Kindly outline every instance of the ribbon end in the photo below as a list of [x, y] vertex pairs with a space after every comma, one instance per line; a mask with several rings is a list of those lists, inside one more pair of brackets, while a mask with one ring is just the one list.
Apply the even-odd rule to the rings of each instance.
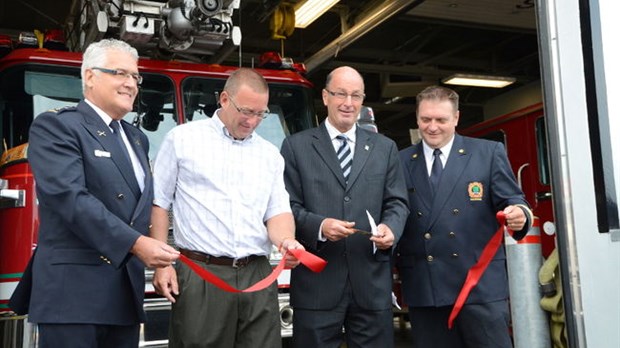
[[448, 329], [451, 330], [453, 328], [454, 322], [455, 319], [458, 314], [458, 312], [457, 310], [455, 314], [455, 312], [454, 308], [450, 315], [448, 321]]

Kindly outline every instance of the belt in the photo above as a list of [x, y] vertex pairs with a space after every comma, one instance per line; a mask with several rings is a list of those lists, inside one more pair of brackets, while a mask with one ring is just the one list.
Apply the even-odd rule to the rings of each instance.
[[251, 262], [259, 258], [263, 258], [266, 256], [255, 255], [251, 255], [246, 257], [240, 258], [221, 257], [217, 257], [207, 254], [201, 252], [188, 250], [184, 249], [180, 249], [180, 253], [190, 259], [208, 264], [222, 265], [226, 266], [230, 266], [234, 268], [238, 268], [247, 266]]

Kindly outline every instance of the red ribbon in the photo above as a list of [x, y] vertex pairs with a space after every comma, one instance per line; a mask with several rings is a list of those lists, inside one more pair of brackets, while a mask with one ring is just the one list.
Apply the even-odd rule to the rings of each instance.
[[473, 266], [469, 270], [464, 284], [459, 294], [449, 317], [448, 328], [452, 329], [454, 320], [455, 320], [463, 306], [471, 290], [475, 287], [501, 245], [504, 230], [505, 218], [503, 211], [499, 211], [496, 216], [500, 226], [483, 250], [483, 251], [477, 263]]
[[286, 255], [289, 253], [293, 254], [299, 261], [315, 273], [321, 272], [328, 262], [311, 253], [300, 249], [290, 249], [282, 258], [279, 264], [275, 267], [270, 275], [251, 286], [243, 290], [237, 289], [207, 270], [198, 265], [184, 255], [180, 255], [179, 260], [186, 264], [189, 267], [203, 279], [208, 282], [225, 291], [234, 293], [245, 292], [253, 292], [263, 290], [272, 284], [278, 277], [285, 267], [286, 259]]

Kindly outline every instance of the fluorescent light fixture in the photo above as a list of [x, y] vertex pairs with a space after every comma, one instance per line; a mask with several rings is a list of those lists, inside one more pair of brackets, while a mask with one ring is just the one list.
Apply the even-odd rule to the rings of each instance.
[[295, 28], [305, 28], [329, 9], [334, 5], [340, 1], [338, 0], [307, 0], [298, 6], [297, 6], [295, 10]]
[[515, 82], [516, 78], [512, 77], [492, 76], [480, 75], [462, 74], [458, 73], [442, 80], [442, 83], [452, 85], [459, 85], [481, 87], [498, 88], [502, 88], [507, 86]]

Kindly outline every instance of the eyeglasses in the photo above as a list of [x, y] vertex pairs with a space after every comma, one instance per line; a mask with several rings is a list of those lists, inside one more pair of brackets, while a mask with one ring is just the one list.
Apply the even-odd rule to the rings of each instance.
[[334, 92], [327, 89], [324, 90], [329, 93], [329, 94], [337, 99], [342, 100], [346, 100], [348, 96], [352, 98], [350, 99], [354, 102], [361, 102], [365, 99], [365, 94], [361, 93], [358, 93], [348, 94], [344, 92], [340, 92], [338, 91]]
[[143, 77], [137, 73], [130, 73], [124, 70], [120, 69], [110, 69], [97, 67], [93, 67], [90, 69], [94, 70], [98, 70], [104, 73], [119, 77], [127, 78], [131, 78], [139, 85], [143, 82]]
[[256, 117], [261, 119], [265, 119], [268, 115], [270, 113], [269, 109], [267, 109], [263, 111], [256, 111], [246, 108], [239, 108], [230, 96], [229, 99], [236, 110], [240, 113], [247, 117], [255, 116]]

